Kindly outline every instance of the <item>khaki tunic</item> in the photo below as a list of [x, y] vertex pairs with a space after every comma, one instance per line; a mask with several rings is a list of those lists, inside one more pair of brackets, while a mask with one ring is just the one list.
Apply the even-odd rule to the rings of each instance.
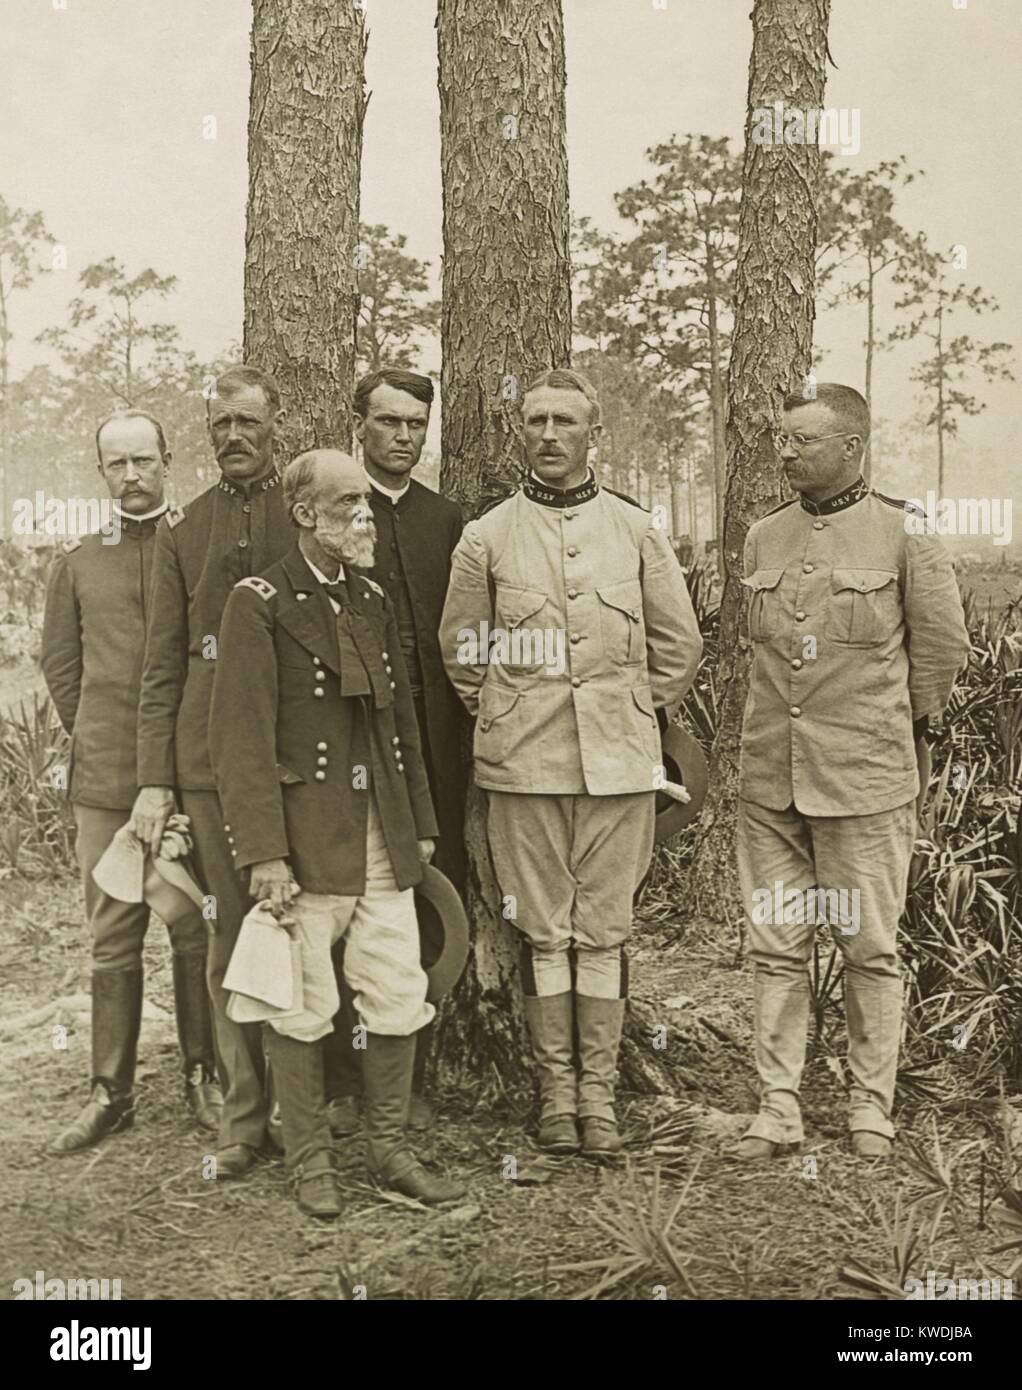
[[[611, 795], [654, 790], [662, 761], [656, 709], [675, 713], [694, 677], [703, 645], [682, 572], [665, 533], [653, 526], [649, 513], [601, 488], [589, 499], [562, 508], [545, 506], [518, 492], [466, 528], [452, 559], [451, 581], [441, 623], [441, 649], [449, 678], [471, 714], [478, 716], [474, 739], [475, 781], [483, 788], [522, 793]], [[487, 658], [495, 630], [508, 634], [506, 663], [496, 664]], [[514, 645], [510, 637], [528, 630], [535, 640]], [[551, 651], [563, 656], [563, 670], [545, 660]]]
[[743, 729], [740, 797], [778, 811], [792, 804], [809, 816], [861, 816], [895, 808], [914, 798], [919, 791], [912, 723], [923, 716], [940, 717], [970, 646], [952, 563], [938, 536], [918, 533], [918, 519], [903, 504], [870, 491], [847, 508], [818, 515], [791, 501], [754, 524], [747, 535], [743, 582], [750, 592], [749, 629], [754, 655]]

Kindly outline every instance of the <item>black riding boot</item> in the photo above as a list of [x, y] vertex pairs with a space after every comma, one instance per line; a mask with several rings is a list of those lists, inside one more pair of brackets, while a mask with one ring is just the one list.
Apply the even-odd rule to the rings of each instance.
[[322, 1049], [319, 1042], [304, 1042], [282, 1035], [268, 1025], [265, 1032], [267, 1054], [274, 1079], [282, 1124], [286, 1164], [299, 1207], [308, 1214], [326, 1219], [334, 1219], [341, 1211], [333, 1164], [331, 1137], [325, 1110]]
[[360, 1128], [359, 1104], [362, 1090], [362, 1071], [359, 1051], [353, 1045], [358, 1018], [354, 1008], [352, 992], [343, 978], [343, 940], [333, 954], [341, 1006], [333, 1019], [333, 1031], [322, 1040], [325, 1090], [327, 1101], [327, 1117], [333, 1137], [341, 1138], [356, 1134]]
[[52, 1154], [63, 1155], [92, 1146], [107, 1135], [130, 1126], [134, 1120], [133, 1085], [143, 1001], [143, 973], [140, 968], [122, 971], [94, 971], [92, 975], [92, 1090], [89, 1100], [76, 1121], [51, 1142], [49, 1150]]
[[414, 1061], [415, 1036], [400, 1037], [372, 1033], [368, 1036], [366, 1049], [362, 1057], [366, 1108], [367, 1166], [371, 1174], [381, 1185], [428, 1204], [455, 1200], [465, 1194], [465, 1186], [430, 1174], [418, 1160], [409, 1146], [405, 1131]]
[[219, 1131], [223, 1102], [220, 1086], [217, 1079], [210, 1000], [206, 980], [206, 953], [202, 951], [173, 952], [172, 963], [176, 1021], [185, 1077], [185, 1093], [187, 1105], [199, 1128], [213, 1132]]

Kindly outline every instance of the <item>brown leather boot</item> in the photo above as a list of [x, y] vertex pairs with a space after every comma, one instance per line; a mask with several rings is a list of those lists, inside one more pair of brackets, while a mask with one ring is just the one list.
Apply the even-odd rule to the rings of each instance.
[[177, 1030], [184, 1068], [186, 1102], [198, 1128], [218, 1133], [224, 1099], [217, 1078], [210, 1002], [206, 980], [206, 953], [202, 951], [173, 952], [172, 965]]
[[577, 1077], [573, 1056], [573, 994], [566, 992], [559, 995], [540, 997], [525, 995], [523, 1001], [540, 1083], [540, 1121], [537, 1142], [542, 1149], [555, 1154], [573, 1154], [579, 1151], [577, 1123]]
[[465, 1185], [431, 1174], [418, 1160], [409, 1146], [405, 1128], [411, 1088], [415, 1043], [414, 1035], [403, 1038], [370, 1033], [362, 1059], [366, 1108], [367, 1164], [370, 1174], [382, 1186], [429, 1204], [453, 1201], [465, 1196]]
[[108, 1135], [129, 1128], [134, 1121], [133, 1083], [143, 1002], [143, 973], [140, 968], [122, 971], [93, 971], [92, 979], [92, 1089], [88, 1103], [74, 1122], [51, 1141], [47, 1152], [61, 1156], [90, 1147]]
[[606, 999], [576, 994], [575, 1003], [578, 1026], [580, 1065], [579, 1088], [579, 1110], [583, 1128], [583, 1155], [599, 1158], [615, 1155], [622, 1147], [614, 1112], [614, 1098], [617, 1062], [626, 1004], [625, 999]]

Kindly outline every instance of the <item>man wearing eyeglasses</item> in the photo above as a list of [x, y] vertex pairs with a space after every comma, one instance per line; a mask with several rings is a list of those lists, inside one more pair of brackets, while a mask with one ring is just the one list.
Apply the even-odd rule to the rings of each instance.
[[938, 537], [907, 525], [913, 506], [872, 491], [859, 471], [870, 424], [867, 402], [851, 387], [821, 383], [812, 399], [792, 395], [784, 401], [783, 432], [774, 440], [795, 497], [749, 528], [744, 560], [753, 660], [743, 731], [738, 818], [739, 869], [755, 975], [755, 1049], [761, 1088], [759, 1113], [737, 1149], [743, 1159], [767, 1158], [804, 1137], [798, 1095], [805, 1055], [809, 1009], [808, 965], [821, 909], [844, 956], [852, 1152], [872, 1159], [890, 1154], [894, 1130], [891, 1120], [902, 1011], [896, 940], [915, 833], [919, 780], [914, 743], [941, 717], [970, 645], [952, 564]]

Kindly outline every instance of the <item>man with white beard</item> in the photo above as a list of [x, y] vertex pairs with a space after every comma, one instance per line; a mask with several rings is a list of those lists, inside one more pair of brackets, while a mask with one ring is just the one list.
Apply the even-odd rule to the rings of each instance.
[[433, 852], [437, 829], [394, 609], [381, 588], [352, 567], [372, 567], [375, 545], [367, 476], [348, 454], [321, 448], [298, 456], [283, 474], [284, 502], [298, 533], [296, 548], [261, 575], [241, 580], [225, 606], [209, 726], [211, 759], [238, 870], [250, 873], [249, 890], [301, 943], [302, 1007], [286, 1011], [267, 1009], [267, 1049], [280, 1103], [286, 1159], [301, 1209], [327, 1219], [340, 1213], [323, 1088], [322, 1038], [329, 1034], [340, 1002], [330, 949], [344, 936], [344, 970], [365, 1042], [362, 1056], [368, 1168], [379, 1184], [428, 1203], [459, 1198], [465, 1189], [425, 1170], [408, 1147], [404, 1126], [411, 1088], [416, 1033], [435, 1016], [422, 967], [413, 893]]

